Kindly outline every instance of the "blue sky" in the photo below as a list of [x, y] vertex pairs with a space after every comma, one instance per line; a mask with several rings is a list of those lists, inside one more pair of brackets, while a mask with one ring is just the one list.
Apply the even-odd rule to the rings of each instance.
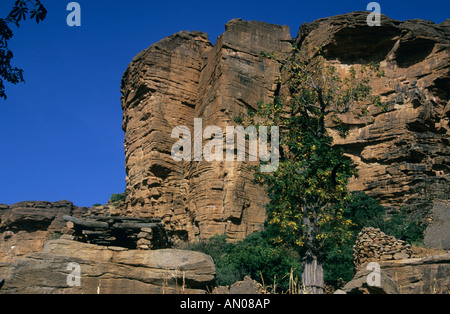
[[[229, 0], [223, 1], [167, 1], [133, 0], [126, 1], [110, 0], [77, 0], [81, 7], [81, 27], [68, 27], [65, 21], [70, 12], [66, 10], [68, 0], [41, 0], [48, 11], [47, 19], [39, 24], [26, 20], [19, 29], [13, 28], [15, 35], [9, 46], [14, 53], [12, 64], [24, 70], [26, 84], [6, 85], [7, 100], [0, 99], [0, 203], [12, 204], [20, 201], [31, 200], [56, 201], [66, 199], [79, 206], [90, 206], [95, 203], [105, 203], [112, 193], [122, 193], [125, 189], [125, 177], [120, 86], [121, 78], [128, 64], [137, 53], [163, 38], [182, 30], [198, 30], [208, 33], [212, 42], [224, 31], [224, 24], [231, 19], [257, 20], [289, 26], [294, 37], [300, 25], [320, 18], [365, 9], [369, 1], [264, 1]], [[450, 0], [429, 1], [379, 1], [382, 13], [399, 20], [421, 18], [439, 23], [450, 17]], [[0, 0], [0, 17], [6, 17], [15, 0]]]

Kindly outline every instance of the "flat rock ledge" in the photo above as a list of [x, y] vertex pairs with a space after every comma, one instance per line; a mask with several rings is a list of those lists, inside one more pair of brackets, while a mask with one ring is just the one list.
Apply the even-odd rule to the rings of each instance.
[[[0, 278], [4, 278], [4, 283], [0, 293], [27, 293], [96, 294], [168, 294], [179, 293], [194, 294], [206, 293], [214, 284], [216, 271], [215, 266], [211, 257], [202, 253], [191, 251], [172, 249], [150, 250], [133, 250], [120, 247], [113, 247], [101, 246], [64, 239], [46, 241], [42, 251], [29, 254], [24, 258], [15, 260], [11, 263], [0, 263]], [[77, 271], [79, 271], [79, 281], [77, 286]]]
[[381, 261], [377, 262], [379, 269], [373, 268], [374, 262], [362, 264], [352, 280], [345, 285], [338, 293], [359, 294], [446, 294], [450, 293], [450, 252], [444, 254], [415, 258], [411, 258], [399, 260]]

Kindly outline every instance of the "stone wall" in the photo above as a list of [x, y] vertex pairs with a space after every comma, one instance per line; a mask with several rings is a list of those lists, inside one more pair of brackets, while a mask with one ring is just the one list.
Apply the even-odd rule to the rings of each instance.
[[410, 244], [406, 244], [404, 241], [396, 239], [395, 237], [387, 235], [378, 228], [368, 227], [364, 227], [358, 236], [354, 246], [354, 263], [356, 267], [360, 266], [362, 264], [373, 261], [386, 260], [397, 260], [410, 258], [414, 255]]

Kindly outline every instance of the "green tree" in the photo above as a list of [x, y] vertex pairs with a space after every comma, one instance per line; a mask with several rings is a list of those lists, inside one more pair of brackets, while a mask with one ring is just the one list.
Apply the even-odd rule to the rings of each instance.
[[13, 36], [13, 32], [9, 24], [14, 24], [18, 29], [22, 20], [26, 20], [27, 15], [38, 23], [46, 18], [47, 11], [39, 0], [16, 0], [14, 6], [9, 14], [6, 18], [0, 18], [0, 96], [6, 100], [7, 97], [5, 91], [4, 81], [14, 84], [24, 82], [23, 74], [23, 70], [11, 65], [11, 60], [13, 57], [13, 52], [8, 47], [8, 43]]
[[351, 160], [345, 157], [342, 149], [333, 146], [333, 139], [328, 129], [334, 129], [340, 136], [344, 136], [349, 132], [341, 118], [342, 114], [351, 112], [361, 116], [367, 113], [366, 107], [370, 103], [380, 105], [380, 99], [371, 95], [371, 89], [368, 84], [372, 75], [383, 75], [377, 64], [358, 67], [351, 67], [345, 77], [338, 75], [336, 68], [327, 63], [319, 48], [311, 58], [294, 46], [291, 53], [278, 56], [274, 53], [262, 53], [262, 55], [279, 63], [281, 70], [281, 75], [277, 82], [280, 86], [281, 96], [277, 96], [272, 103], [265, 104], [260, 103], [255, 111], [250, 111], [243, 124], [250, 125], [278, 126], [280, 131], [280, 162], [276, 171], [269, 173], [261, 171], [262, 162], [255, 168], [255, 182], [266, 185], [270, 199], [268, 206], [268, 223], [279, 227], [280, 233], [275, 241], [287, 243], [298, 249], [303, 263], [302, 282], [309, 293], [323, 293], [324, 285], [322, 248], [329, 239], [343, 241], [351, 236], [350, 229], [352, 222], [344, 217], [344, 207], [349, 198], [347, 186], [349, 178], [356, 174], [356, 169]]

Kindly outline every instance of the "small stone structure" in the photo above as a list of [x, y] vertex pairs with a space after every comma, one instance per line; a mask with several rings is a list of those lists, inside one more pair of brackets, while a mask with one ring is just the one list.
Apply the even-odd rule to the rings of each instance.
[[364, 227], [358, 235], [357, 239], [354, 246], [354, 265], [357, 267], [367, 262], [381, 260], [397, 260], [411, 258], [413, 253], [410, 245], [401, 240], [399, 240], [392, 236], [387, 235], [378, 228], [368, 227]]
[[67, 221], [65, 228], [63, 228], [63, 234], [73, 235], [75, 240], [88, 243], [105, 246], [117, 246], [132, 249], [139, 249], [144, 250], [168, 248], [171, 244], [160, 219], [148, 218], [138, 218], [109, 216], [87, 216], [79, 218], [66, 215], [62, 218]]

